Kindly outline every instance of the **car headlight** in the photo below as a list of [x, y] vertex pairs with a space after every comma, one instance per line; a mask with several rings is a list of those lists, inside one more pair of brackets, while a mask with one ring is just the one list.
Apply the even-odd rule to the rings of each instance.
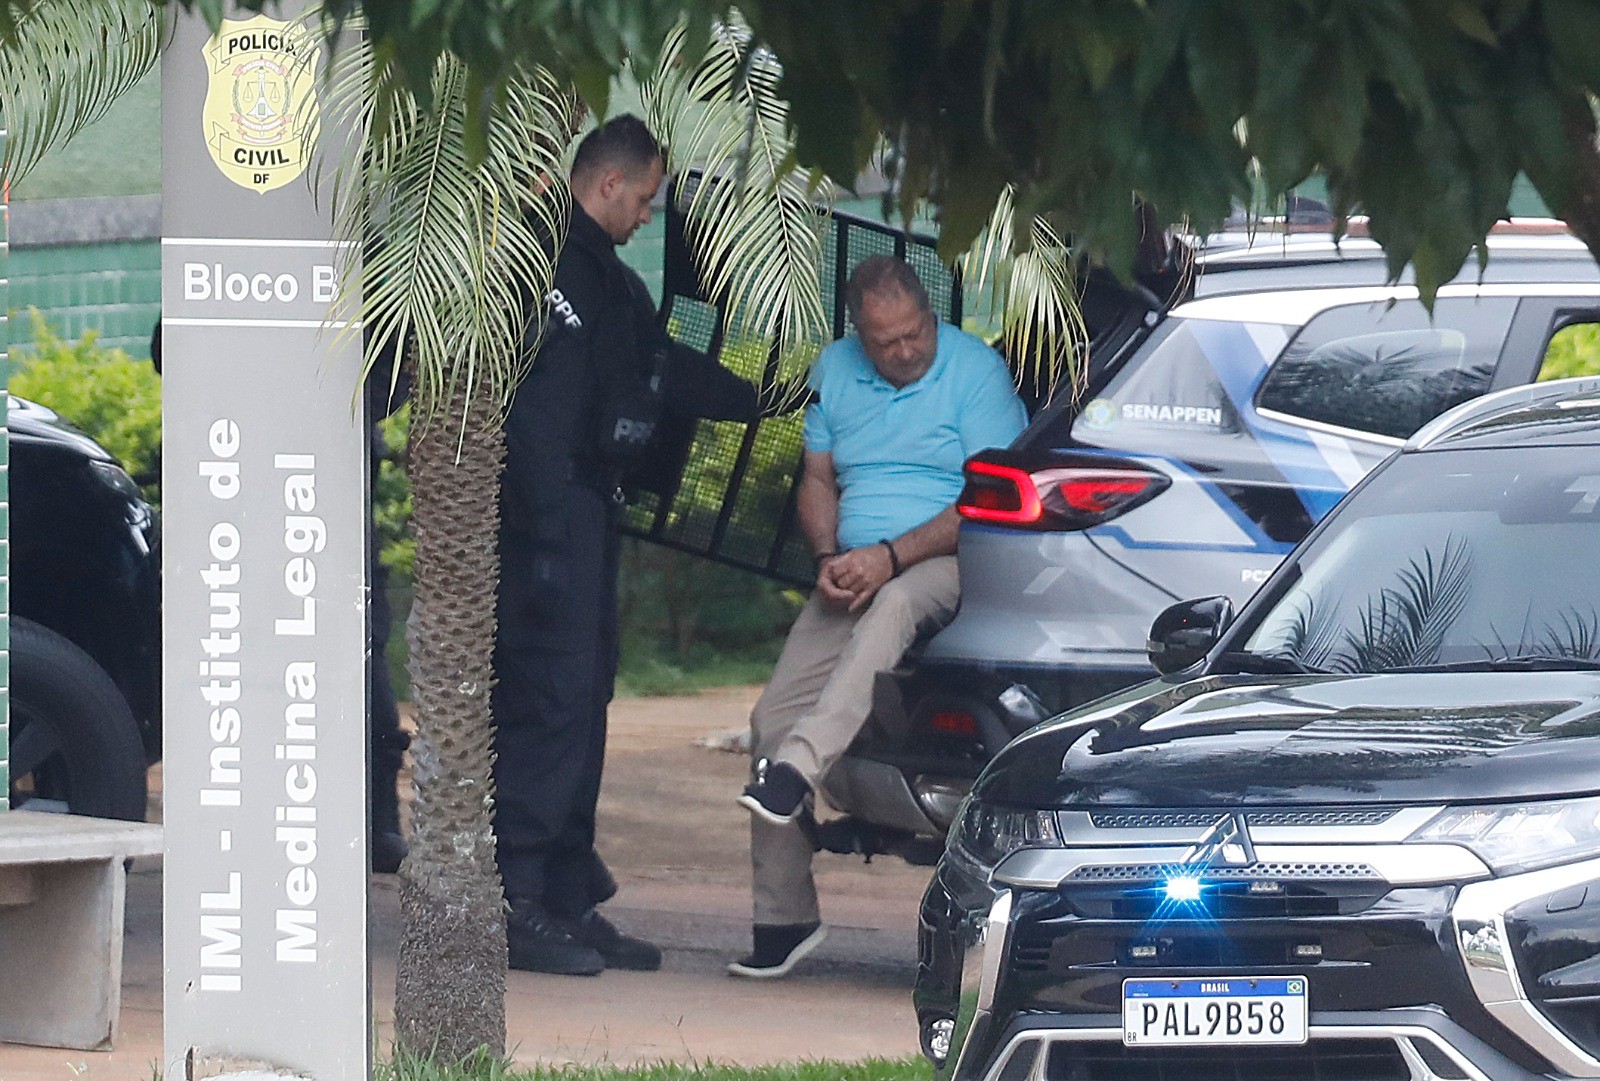
[[952, 832], [953, 842], [979, 863], [992, 867], [1014, 852], [1026, 848], [1042, 848], [1061, 847], [1061, 838], [1054, 811], [1026, 810], [996, 806], [969, 799]]
[[123, 506], [125, 520], [143, 535], [153, 523], [152, 508], [145, 501], [139, 485], [118, 463], [91, 458], [87, 463], [92, 474], [118, 497]]
[[120, 465], [114, 462], [90, 459], [87, 463], [92, 473], [100, 482], [127, 499], [142, 502], [142, 493], [138, 485]]
[[1527, 871], [1593, 857], [1600, 856], [1600, 797], [1506, 805], [1448, 807], [1408, 839], [1413, 842], [1458, 844], [1473, 851], [1498, 874]]

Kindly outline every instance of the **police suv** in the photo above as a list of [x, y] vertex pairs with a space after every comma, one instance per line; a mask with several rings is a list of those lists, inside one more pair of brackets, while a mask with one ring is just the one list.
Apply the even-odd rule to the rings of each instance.
[[1241, 604], [1351, 488], [1428, 421], [1468, 398], [1538, 380], [1600, 316], [1600, 271], [1591, 255], [1555, 221], [1517, 219], [1489, 239], [1489, 264], [1481, 275], [1475, 261], [1440, 291], [1431, 314], [1409, 283], [1387, 284], [1383, 252], [1359, 235], [1335, 245], [1326, 232], [1223, 234], [1200, 246], [1166, 301], [1144, 288], [1091, 280], [1091, 381], [1083, 393], [1058, 395], [1010, 449], [982, 455], [968, 464], [959, 555], [963, 599], [958, 617], [898, 672], [879, 681], [872, 718], [849, 754], [824, 782], [830, 801], [871, 827], [839, 847], [895, 847], [916, 855], [916, 838], [941, 838], [978, 769], [1014, 736], [1046, 717], [1154, 675], [1145, 653], [1146, 633], [1156, 613], [1185, 596], [1221, 595]]

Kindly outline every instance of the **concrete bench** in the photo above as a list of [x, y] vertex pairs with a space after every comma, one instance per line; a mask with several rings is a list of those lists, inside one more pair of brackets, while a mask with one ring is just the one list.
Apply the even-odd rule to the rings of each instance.
[[87, 1050], [108, 1049], [117, 1035], [122, 975], [126, 860], [161, 853], [161, 826], [56, 814], [10, 811], [0, 813], [0, 1041]]

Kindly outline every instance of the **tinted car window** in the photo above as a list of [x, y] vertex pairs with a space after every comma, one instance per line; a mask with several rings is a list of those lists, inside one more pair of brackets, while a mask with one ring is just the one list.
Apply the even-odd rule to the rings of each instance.
[[1239, 418], [1206, 351], [1203, 332], [1218, 328], [1215, 322], [1174, 318], [1167, 320], [1143, 353], [1116, 375], [1099, 397], [1087, 403], [1075, 421], [1072, 432], [1074, 440], [1091, 446], [1147, 452], [1157, 448], [1178, 451], [1184, 438], [1242, 431]]
[[1516, 302], [1510, 298], [1449, 298], [1437, 300], [1432, 318], [1419, 301], [1383, 302], [1335, 307], [1313, 318], [1292, 341], [1267, 376], [1256, 399], [1259, 407], [1301, 418], [1402, 439], [1445, 410], [1488, 391]]
[[1252, 628], [1243, 628], [1248, 652], [1288, 654], [1314, 668], [1355, 672], [1533, 654], [1600, 659], [1600, 576], [1593, 573], [1594, 553], [1600, 545], [1600, 447], [1539, 447], [1402, 454], [1345, 505], [1333, 525], [1300, 555], [1294, 581]]

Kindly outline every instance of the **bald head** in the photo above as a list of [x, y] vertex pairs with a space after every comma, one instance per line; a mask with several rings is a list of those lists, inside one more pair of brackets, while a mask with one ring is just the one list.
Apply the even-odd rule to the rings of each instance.
[[905, 261], [888, 255], [876, 255], [861, 261], [846, 284], [846, 302], [864, 352], [882, 377], [896, 387], [903, 387], [921, 378], [931, 367], [937, 351], [938, 322], [926, 291], [916, 273]]
[[856, 266], [846, 284], [845, 297], [847, 309], [853, 321], [859, 322], [861, 311], [869, 296], [879, 298], [893, 294], [905, 295], [920, 310], [931, 312], [931, 303], [925, 287], [913, 268], [905, 260], [885, 254], [866, 257]]

